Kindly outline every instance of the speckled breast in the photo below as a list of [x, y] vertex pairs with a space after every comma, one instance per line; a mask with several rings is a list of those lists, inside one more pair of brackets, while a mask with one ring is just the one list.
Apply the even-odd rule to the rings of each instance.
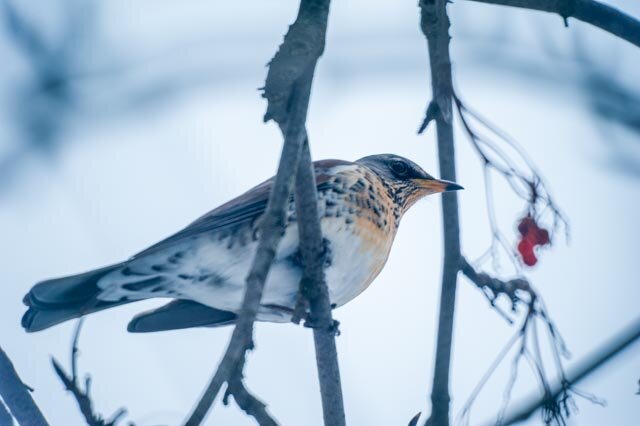
[[338, 306], [345, 304], [367, 288], [383, 268], [390, 251], [400, 218], [399, 208], [394, 202], [391, 189], [385, 186], [379, 177], [364, 167], [355, 165], [337, 167], [332, 170], [334, 177], [319, 188], [319, 209], [322, 216], [321, 222], [324, 238], [329, 241], [330, 262], [326, 270], [326, 275], [331, 301]]

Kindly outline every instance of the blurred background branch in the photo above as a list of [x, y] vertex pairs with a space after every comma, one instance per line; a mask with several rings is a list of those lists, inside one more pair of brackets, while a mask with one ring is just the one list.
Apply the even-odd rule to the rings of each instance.
[[540, 409], [547, 409], [565, 390], [567, 386], [573, 386], [596, 371], [616, 356], [636, 342], [640, 337], [640, 317], [636, 321], [617, 333], [604, 343], [591, 354], [586, 357], [567, 372], [566, 378], [564, 383], [554, 383], [549, 392], [541, 397], [532, 396], [522, 403], [510, 413], [506, 415], [500, 424], [507, 426], [525, 421], [533, 414]]
[[553, 13], [560, 15], [568, 26], [567, 19], [572, 17], [600, 28], [628, 42], [640, 47], [640, 21], [633, 17], [624, 13], [613, 7], [593, 0], [469, 0], [471, 1], [516, 7]]

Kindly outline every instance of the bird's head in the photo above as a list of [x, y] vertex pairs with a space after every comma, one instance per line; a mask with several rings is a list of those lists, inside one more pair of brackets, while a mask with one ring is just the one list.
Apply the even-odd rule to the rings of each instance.
[[463, 187], [453, 182], [444, 180], [439, 180], [428, 174], [419, 166], [413, 162], [400, 156], [392, 154], [379, 154], [364, 157], [356, 161], [356, 163], [366, 166], [378, 175], [388, 186], [397, 202], [401, 205], [403, 211], [405, 211], [420, 199], [428, 195], [449, 191], [463, 189]]

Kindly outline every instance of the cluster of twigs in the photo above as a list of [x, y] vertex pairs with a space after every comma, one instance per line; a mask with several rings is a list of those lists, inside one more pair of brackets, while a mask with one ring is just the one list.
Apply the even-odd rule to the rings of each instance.
[[[492, 306], [497, 308], [496, 301], [500, 296], [504, 296], [510, 301], [513, 313], [522, 305], [526, 310], [521, 324], [516, 332], [499, 353], [465, 403], [458, 417], [460, 424], [469, 424], [472, 406], [481, 390], [508, 354], [517, 347], [511, 366], [511, 374], [504, 392], [503, 402], [496, 421], [497, 426], [505, 424], [505, 417], [513, 388], [516, 382], [520, 361], [525, 358], [537, 379], [543, 394], [542, 417], [545, 424], [564, 424], [573, 407], [572, 398], [573, 393], [595, 403], [603, 404], [604, 402], [591, 395], [575, 389], [568, 378], [561, 358], [568, 358], [569, 354], [564, 341], [550, 317], [541, 298], [525, 278], [517, 278], [507, 281], [500, 280], [482, 272], [478, 272], [464, 258], [461, 269], [464, 275], [479, 288], [480, 288], [490, 301]], [[537, 324], [538, 320], [542, 323], [546, 332], [554, 362], [555, 374], [551, 374], [544, 368], [541, 346], [541, 341]], [[560, 376], [560, 388], [556, 391], [551, 384], [552, 376]]]

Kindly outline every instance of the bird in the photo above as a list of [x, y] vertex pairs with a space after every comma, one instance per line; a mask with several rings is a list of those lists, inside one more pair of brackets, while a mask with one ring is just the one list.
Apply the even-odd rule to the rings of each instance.
[[[265, 211], [274, 178], [271, 178], [199, 218], [185, 228], [122, 262], [76, 275], [42, 281], [34, 285], [22, 301], [28, 308], [22, 319], [22, 325], [27, 332], [40, 331], [68, 320], [136, 301], [155, 298], [167, 298], [172, 300], [161, 307], [135, 315], [126, 328], [131, 332], [154, 332], [199, 327], [214, 327], [233, 324], [241, 308], [247, 277], [260, 237], [260, 221]], [[411, 160], [392, 154], [379, 154], [364, 157], [354, 162], [331, 159], [314, 161], [319, 217], [325, 245], [324, 269], [331, 307], [340, 307], [355, 298], [373, 282], [385, 265], [401, 220], [405, 212], [419, 200], [431, 194], [462, 189], [457, 183], [434, 178]], [[303, 266], [299, 246], [295, 201], [291, 194], [286, 211], [286, 227], [266, 280], [257, 316], [257, 321], [276, 322], [291, 322], [298, 295]]]

